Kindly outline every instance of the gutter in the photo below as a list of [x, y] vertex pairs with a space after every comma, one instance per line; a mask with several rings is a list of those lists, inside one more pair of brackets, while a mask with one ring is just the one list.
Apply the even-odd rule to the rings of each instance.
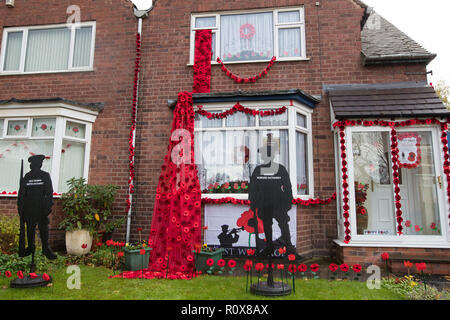
[[[149, 9], [142, 10], [138, 10], [135, 5], [133, 8], [135, 17], [138, 19], [138, 33], [142, 43], [142, 29], [143, 19], [145, 19], [153, 8], [153, 1], [151, 1]], [[127, 214], [127, 220], [126, 239], [126, 243], [130, 243], [131, 223], [132, 209], [133, 193], [129, 192], [129, 197], [130, 205]], [[136, 113], [135, 117], [137, 118], [137, 113], [139, 102], [139, 89], [140, 69], [137, 74], [137, 78], [136, 101]], [[133, 132], [132, 141], [132, 146], [134, 150], [136, 143], [136, 137], [137, 123], [136, 127]], [[133, 180], [131, 180], [131, 184], [135, 183], [133, 178]], [[133, 162], [135, 156], [133, 154]]]

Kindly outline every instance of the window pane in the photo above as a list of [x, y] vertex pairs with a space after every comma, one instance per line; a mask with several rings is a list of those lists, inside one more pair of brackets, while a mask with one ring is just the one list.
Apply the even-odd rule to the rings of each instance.
[[211, 44], [212, 56], [211, 60], [214, 61], [216, 61], [217, 57], [216, 56], [216, 33], [212, 33], [212, 42]]
[[264, 117], [260, 116], [259, 119], [260, 126], [287, 126], [288, 124], [288, 112], [285, 112], [285, 113], [277, 115], [271, 116], [266, 116]]
[[298, 113], [296, 113], [296, 122], [297, 126], [304, 127], [304, 128], [308, 127], [306, 125], [306, 118], [305, 116]]
[[73, 62], [73, 67], [90, 67], [91, 53], [92, 29], [92, 27], [82, 27], [76, 30], [75, 37], [74, 49]]
[[413, 235], [441, 235], [441, 230], [437, 192], [437, 188], [443, 188], [436, 183], [437, 179], [434, 163], [432, 137], [430, 132], [419, 132], [409, 131], [398, 134], [399, 161], [402, 175], [401, 176], [400, 193], [402, 200], [402, 206], [403, 230], [404, 234]]
[[38, 154], [42, 154], [47, 157], [43, 162], [42, 170], [50, 173], [52, 164], [53, 152], [53, 140], [0, 140], [0, 176], [2, 177], [0, 180], [0, 192], [5, 191], [9, 192], [18, 191], [19, 187], [21, 160], [24, 160], [24, 174], [29, 171], [29, 167], [28, 158], [33, 155]]
[[8, 122], [7, 135], [10, 136], [26, 136], [27, 134], [27, 129], [28, 121], [26, 120], [11, 120], [9, 121]]
[[396, 235], [396, 224], [394, 210], [393, 187], [391, 176], [390, 155], [390, 136], [388, 132], [360, 132], [352, 134], [353, 144], [354, 180], [357, 228], [357, 233], [367, 235]]
[[296, 157], [297, 183], [297, 194], [303, 195], [309, 193], [308, 187], [307, 170], [307, 135], [296, 131]]
[[23, 32], [9, 32], [8, 34], [7, 43], [5, 51], [4, 71], [8, 71], [19, 70], [20, 66], [21, 51], [22, 43]]
[[[195, 128], [213, 128], [222, 127], [222, 119], [209, 119], [205, 116], [200, 115], [197, 113], [195, 113], [195, 125], [194, 123]], [[218, 111], [209, 111], [213, 113], [218, 112], [223, 112], [220, 110]]]
[[226, 119], [226, 126], [229, 127], [244, 127], [255, 126], [255, 121], [256, 121], [254, 116], [246, 114], [239, 112], [229, 115]]
[[0, 119], [0, 137], [4, 136], [3, 135], [4, 124], [4, 120], [2, 119]]
[[49, 137], [54, 136], [56, 120], [53, 118], [35, 118], [37, 119], [33, 119], [32, 136], [35, 137]]
[[31, 72], [32, 71], [48, 71], [65, 70], [68, 68], [68, 64], [70, 45], [70, 30], [67, 28], [53, 28], [55, 29], [39, 30], [30, 30], [28, 33], [28, 39], [25, 66], [25, 71]]
[[247, 186], [254, 168], [261, 163], [260, 156], [257, 150], [267, 139], [267, 134], [272, 133], [273, 137], [272, 139], [277, 145], [274, 161], [282, 164], [288, 169], [288, 145], [287, 140], [288, 134], [288, 130], [279, 130], [255, 131], [238, 130], [234, 131], [196, 132], [195, 136], [196, 160], [202, 192], [211, 193], [247, 193]]
[[60, 169], [59, 186], [59, 192], [65, 192], [69, 189], [66, 182], [72, 178], [79, 178], [83, 177], [85, 156], [85, 143], [79, 143], [66, 140], [63, 140], [62, 144], [61, 157]]
[[65, 136], [78, 138], [83, 139], [85, 138], [85, 133], [86, 125], [73, 122], [71, 122], [67, 121], [65, 133]]
[[273, 55], [273, 15], [270, 11], [269, 13], [244, 14], [234, 15], [225, 15], [221, 16], [221, 57], [223, 61], [236, 61], [253, 60], [270, 59]]
[[300, 12], [298, 11], [284, 11], [278, 13], [278, 23], [286, 23], [299, 22], [300, 20]]
[[199, 17], [195, 18], [195, 27], [198, 28], [206, 28], [210, 27], [213, 28], [216, 26], [216, 18], [215, 16], [213, 17]]
[[301, 56], [300, 30], [300, 28], [283, 28], [279, 30], [279, 57], [297, 57]]

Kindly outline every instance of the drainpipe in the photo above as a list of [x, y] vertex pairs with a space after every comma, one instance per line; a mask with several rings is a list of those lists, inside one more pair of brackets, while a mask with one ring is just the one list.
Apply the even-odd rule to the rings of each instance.
[[[138, 33], [140, 37], [142, 44], [142, 21], [147, 17], [149, 13], [153, 8], [153, 1], [150, 1], [148, 9], [142, 10], [138, 10], [135, 5], [133, 8], [134, 14], [138, 20]], [[133, 194], [131, 193], [129, 194], [130, 206], [127, 215], [126, 243], [130, 242], [131, 218], [132, 210], [132, 206]], [[139, 96], [139, 87], [140, 69], [137, 74], [136, 105], [136, 114], [135, 116], [137, 120], [137, 112]], [[133, 133], [132, 144], [134, 150], [136, 143], [136, 135], [137, 125]], [[134, 182], [132, 179], [131, 183], [133, 184]], [[141, 62], [142, 60], [142, 54], [141, 56]], [[133, 160], [134, 162], [134, 155]]]

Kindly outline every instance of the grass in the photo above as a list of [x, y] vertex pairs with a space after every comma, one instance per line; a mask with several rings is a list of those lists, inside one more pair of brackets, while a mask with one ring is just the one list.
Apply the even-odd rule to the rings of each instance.
[[296, 290], [295, 294], [283, 297], [273, 298], [257, 296], [245, 292], [246, 284], [246, 277], [227, 277], [203, 275], [191, 280], [139, 279], [122, 279], [118, 278], [108, 279], [112, 272], [109, 268], [81, 266], [81, 289], [67, 289], [67, 280], [70, 275], [66, 273], [66, 268], [57, 269], [52, 272], [53, 283], [50, 287], [30, 289], [15, 289], [9, 288], [10, 279], [0, 276], [0, 300], [264, 300], [268, 299], [283, 300], [402, 300], [402, 296], [384, 288], [371, 290], [366, 287], [366, 283], [353, 281], [329, 281], [324, 279], [308, 280], [296, 280]]

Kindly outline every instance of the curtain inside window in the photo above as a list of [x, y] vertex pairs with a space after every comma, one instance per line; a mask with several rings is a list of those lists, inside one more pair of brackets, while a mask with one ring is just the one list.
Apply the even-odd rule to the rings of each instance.
[[278, 33], [279, 49], [279, 57], [297, 57], [301, 56], [300, 28], [280, 28]]
[[61, 154], [60, 174], [59, 179], [59, 188], [60, 192], [65, 192], [68, 190], [67, 181], [73, 178], [79, 178], [83, 177], [84, 166], [85, 150], [85, 144], [66, 140], [63, 140]]
[[25, 65], [25, 72], [39, 71], [43, 71], [66, 70], [68, 67], [68, 63], [70, 47], [70, 29], [66, 28], [51, 28], [53, 29], [39, 30], [29, 30]]
[[270, 11], [269, 13], [242, 14], [236, 15], [225, 15], [221, 16], [221, 23], [220, 27], [221, 37], [221, 57], [223, 61], [255, 60], [268, 59], [272, 58], [273, 54], [273, 15]]
[[5, 50], [4, 71], [12, 71], [19, 70], [20, 66], [21, 51], [22, 43], [23, 32], [22, 31], [18, 32], [9, 32], [8, 35], [6, 48]]
[[90, 67], [91, 50], [92, 32], [92, 27], [88, 27], [83, 27], [76, 29], [75, 38], [74, 48], [73, 63], [73, 68], [84, 67]]
[[20, 174], [21, 160], [24, 159], [24, 174], [29, 171], [29, 167], [28, 158], [33, 155], [38, 154], [43, 154], [49, 158], [44, 160], [42, 170], [46, 171], [50, 173], [52, 164], [53, 154], [53, 139], [49, 140], [0, 140], [0, 173], [1, 177], [0, 182], [0, 192], [5, 191], [7, 192], [18, 191], [20, 178]]
[[306, 134], [298, 132], [296, 132], [296, 149], [297, 155], [296, 160], [297, 182], [297, 194], [309, 194], [308, 188], [307, 177], [307, 161]]

